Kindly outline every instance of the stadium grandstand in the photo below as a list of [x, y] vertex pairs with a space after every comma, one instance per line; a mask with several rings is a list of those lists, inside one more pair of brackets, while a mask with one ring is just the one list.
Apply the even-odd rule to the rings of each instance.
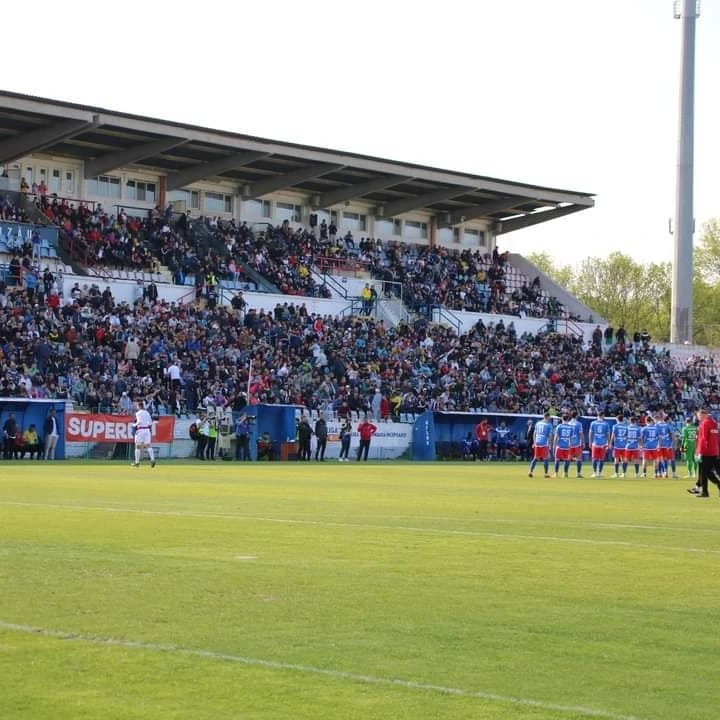
[[[426, 410], [495, 413], [539, 413], [545, 408], [617, 412], [662, 406], [679, 418], [702, 402], [718, 405], [714, 362], [691, 357], [680, 363], [639, 334], [607, 333], [606, 323], [522, 257], [500, 250], [501, 235], [593, 207], [591, 195], [258, 138], [11, 93], [0, 93], [0, 266], [0, 386], [2, 397], [61, 399], [95, 412], [128, 412], [133, 397], [150, 397], [156, 414], [189, 415], [210, 404], [241, 410], [247, 403], [300, 405], [314, 412], [370, 414], [379, 419], [410, 420]], [[181, 382], [169, 382], [166, 370], [176, 364]]]

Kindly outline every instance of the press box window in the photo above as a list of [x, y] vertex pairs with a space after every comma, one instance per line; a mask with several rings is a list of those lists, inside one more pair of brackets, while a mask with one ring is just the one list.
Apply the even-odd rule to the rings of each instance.
[[154, 203], [156, 196], [156, 187], [155, 183], [148, 183], [143, 181], [133, 180], [128, 180], [126, 184], [126, 194], [128, 198], [137, 201], [151, 202]]
[[350, 212], [343, 212], [343, 225], [345, 230], [366, 231], [366, 215]]
[[121, 198], [121, 192], [120, 178], [116, 177], [100, 175], [87, 181], [87, 191], [89, 195], [114, 198]]
[[204, 203], [205, 212], [211, 212], [231, 214], [232, 212], [232, 196], [223, 193], [205, 192]]
[[292, 222], [301, 222], [302, 218], [302, 208], [301, 206], [288, 203], [277, 202], [276, 205], [276, 219], [281, 222], [285, 220]]
[[256, 218], [271, 218], [271, 201], [255, 199], [251, 199], [244, 202], [246, 213], [249, 217]]
[[416, 221], [406, 220], [404, 223], [404, 237], [413, 238], [421, 238], [423, 239], [428, 237], [427, 223]]

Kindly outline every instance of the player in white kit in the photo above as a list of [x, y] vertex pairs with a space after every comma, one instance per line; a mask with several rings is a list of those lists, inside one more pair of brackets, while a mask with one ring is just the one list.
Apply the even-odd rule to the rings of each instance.
[[135, 425], [135, 435], [134, 439], [135, 443], [135, 461], [131, 466], [139, 467], [143, 449], [147, 451], [151, 467], [155, 467], [155, 461], [154, 450], [151, 444], [151, 437], [152, 419], [150, 414], [145, 408], [145, 403], [141, 401], [136, 402]]

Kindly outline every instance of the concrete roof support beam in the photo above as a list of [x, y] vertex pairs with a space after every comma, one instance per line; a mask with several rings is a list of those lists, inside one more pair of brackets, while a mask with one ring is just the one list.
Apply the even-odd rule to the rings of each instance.
[[383, 190], [408, 181], [414, 179], [410, 176], [388, 175], [384, 175], [369, 181], [339, 188], [314, 196], [311, 200], [311, 205], [313, 209], [322, 209], [359, 198], [369, 194]]
[[30, 154], [40, 152], [62, 141], [79, 134], [85, 130], [96, 125], [96, 123], [79, 120], [65, 120], [46, 127], [13, 136], [0, 142], [0, 163], [5, 164]]
[[497, 235], [508, 233], [546, 221], [559, 218], [587, 208], [583, 205], [568, 205], [550, 210], [540, 211], [528, 214], [515, 218], [497, 223], [494, 227], [494, 234]]
[[451, 212], [438, 214], [438, 227], [451, 227], [472, 220], [486, 217], [494, 213], [505, 210], [509, 210], [516, 205], [524, 203], [524, 199], [516, 196], [504, 196], [486, 202], [471, 206], [467, 206], [455, 209]]
[[244, 199], [258, 198], [272, 193], [330, 173], [343, 168], [343, 165], [331, 164], [322, 164], [318, 165], [309, 166], [284, 174], [265, 178], [246, 185], [241, 188], [241, 194]]
[[157, 140], [140, 144], [128, 149], [109, 153], [86, 161], [84, 167], [84, 176], [86, 180], [111, 171], [162, 153], [186, 142], [184, 138], [162, 138]]
[[375, 209], [376, 217], [391, 218], [404, 213], [427, 207], [435, 203], [442, 202], [465, 194], [474, 190], [474, 187], [460, 186], [446, 188], [436, 191], [394, 201], [386, 204]]
[[169, 174], [166, 183], [166, 189], [170, 191], [184, 187], [194, 182], [214, 177], [232, 169], [238, 168], [269, 156], [270, 153], [251, 151], [241, 151], [204, 163], [200, 163]]

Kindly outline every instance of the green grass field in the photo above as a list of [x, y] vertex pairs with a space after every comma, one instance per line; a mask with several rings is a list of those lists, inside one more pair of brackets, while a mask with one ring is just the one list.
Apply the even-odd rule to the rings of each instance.
[[434, 464], [194, 464], [174, 462], [136, 469], [113, 463], [0, 463], [0, 716], [3, 720], [28, 719], [343, 719], [627, 719], [716, 720], [720, 714], [720, 499], [697, 500], [686, 494], [687, 480], [529, 480], [524, 465]]

